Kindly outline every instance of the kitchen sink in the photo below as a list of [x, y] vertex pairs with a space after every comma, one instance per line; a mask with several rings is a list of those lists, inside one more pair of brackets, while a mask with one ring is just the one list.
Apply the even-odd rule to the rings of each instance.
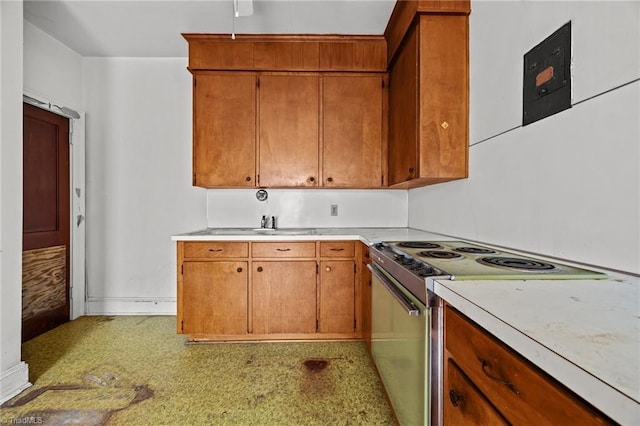
[[254, 228], [253, 231], [260, 234], [275, 235], [312, 235], [316, 233], [316, 230], [313, 228], [280, 228], [276, 229], [264, 228]]
[[272, 235], [276, 236], [281, 235], [314, 235], [316, 232], [315, 228], [281, 228], [277, 229], [265, 228], [207, 228], [207, 229], [191, 233], [188, 235], [227, 235], [231, 236], [236, 235], [241, 235], [245, 236], [250, 235]]

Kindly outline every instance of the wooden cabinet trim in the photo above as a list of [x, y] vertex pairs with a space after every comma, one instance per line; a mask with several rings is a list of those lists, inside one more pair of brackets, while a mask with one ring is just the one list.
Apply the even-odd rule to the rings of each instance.
[[183, 255], [185, 259], [207, 259], [230, 258], [246, 258], [249, 254], [249, 244], [246, 242], [227, 242], [205, 241], [183, 242]]
[[398, 49], [410, 26], [419, 14], [460, 14], [469, 15], [471, 11], [471, 4], [470, 0], [399, 0], [395, 5], [385, 30], [384, 35], [387, 45], [387, 60], [389, 65], [393, 61]]
[[320, 257], [330, 257], [351, 258], [355, 257], [355, 241], [321, 241], [319, 245], [320, 247], [319, 249]]
[[316, 258], [316, 251], [315, 242], [253, 242], [251, 250], [252, 258], [256, 259], [259, 258]]
[[206, 69], [213, 70], [257, 70], [324, 71], [385, 71], [387, 63], [387, 44], [384, 36], [318, 35], [255, 35], [237, 34], [235, 40], [231, 40], [230, 35], [222, 34], [183, 34], [189, 45], [189, 71]]

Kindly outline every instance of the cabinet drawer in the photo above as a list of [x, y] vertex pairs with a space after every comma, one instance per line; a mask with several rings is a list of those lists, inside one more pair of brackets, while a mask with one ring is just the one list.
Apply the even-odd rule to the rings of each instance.
[[316, 256], [315, 242], [254, 242], [252, 245], [252, 256], [258, 258], [291, 258], [314, 257]]
[[355, 255], [355, 243], [352, 241], [340, 241], [336, 242], [320, 242], [320, 257], [330, 257], [353, 258]]
[[184, 258], [237, 258], [248, 257], [248, 243], [238, 242], [223, 242], [208, 241], [204, 242], [184, 242]]
[[483, 396], [451, 359], [448, 359], [446, 369], [444, 399], [444, 425], [462, 425], [466, 424], [487, 425], [506, 425], [508, 424], [485, 397]]
[[578, 424], [582, 425], [593, 424], [610, 424], [607, 419], [528, 361], [481, 328], [447, 305], [445, 312], [445, 347], [458, 365], [470, 379], [508, 421], [513, 424]]

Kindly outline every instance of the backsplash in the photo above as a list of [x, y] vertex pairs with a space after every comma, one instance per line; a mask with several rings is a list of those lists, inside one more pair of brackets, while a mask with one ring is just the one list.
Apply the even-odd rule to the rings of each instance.
[[[207, 227], [259, 227], [261, 215], [276, 216], [280, 228], [301, 227], [407, 227], [407, 190], [361, 190], [309, 189], [267, 189], [268, 197], [267, 201], [259, 201], [256, 197], [257, 189], [209, 189], [207, 193]], [[337, 216], [331, 216], [331, 205], [337, 205]]]

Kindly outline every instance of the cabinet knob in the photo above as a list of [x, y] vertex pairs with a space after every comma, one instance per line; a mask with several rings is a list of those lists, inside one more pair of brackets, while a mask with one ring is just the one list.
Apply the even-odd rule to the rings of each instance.
[[263, 271], [263, 267], [258, 267], [257, 270], [258, 272], [262, 272]]
[[311, 182], [315, 182], [315, 177], [311, 176], [310, 178], [309, 176], [309, 181]]
[[451, 389], [449, 393], [449, 397], [451, 402], [454, 407], [457, 407], [459, 403], [463, 400], [463, 396], [461, 395], [456, 391], [452, 389]]
[[252, 181], [251, 180], [251, 177], [249, 176], [248, 176], [244, 179], [248, 182]]
[[332, 181], [333, 183], [333, 178], [331, 177], [329, 177], [328, 176], [327, 181], [331, 183]]
[[239, 272], [240, 274], [243, 270], [243, 268], [239, 267], [237, 269], [238, 274]]
[[329, 266], [326, 266], [325, 270], [328, 272], [331, 272], [332, 270], [333, 269]]

